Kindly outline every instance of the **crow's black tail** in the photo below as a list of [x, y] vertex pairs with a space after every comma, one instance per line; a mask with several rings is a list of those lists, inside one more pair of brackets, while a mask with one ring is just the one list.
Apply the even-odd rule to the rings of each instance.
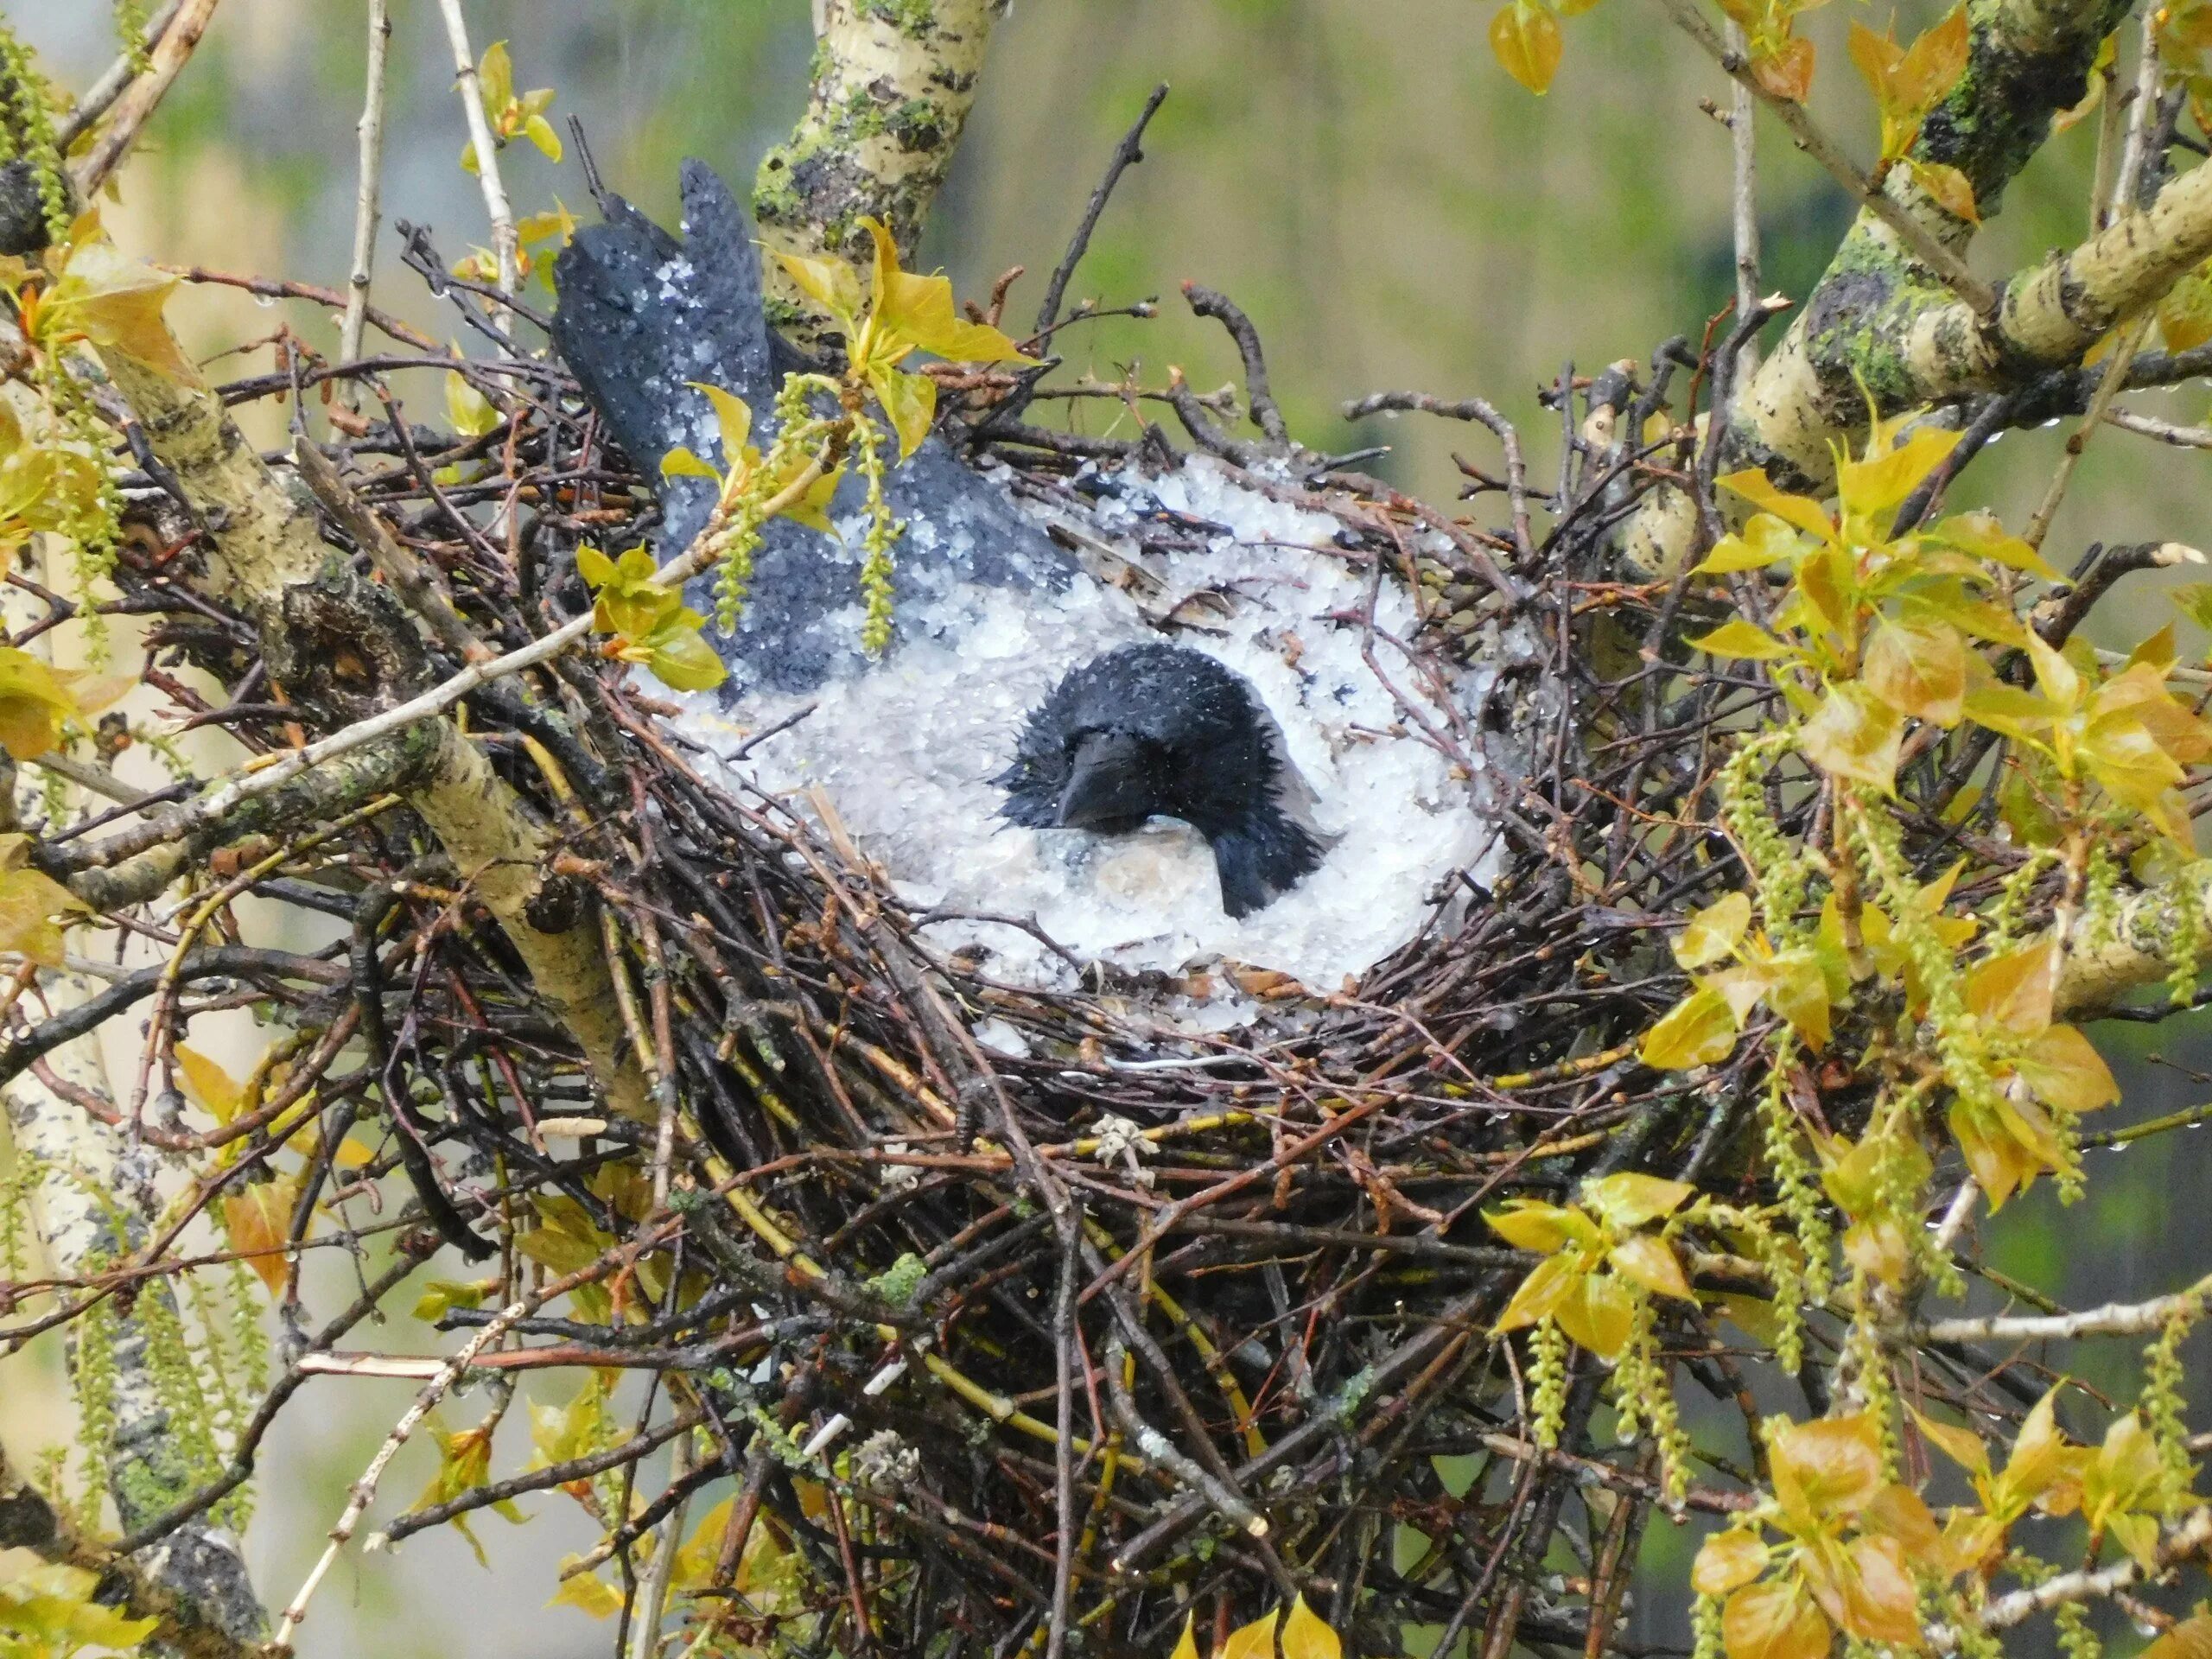
[[1258, 807], [1238, 825], [1210, 836], [1227, 914], [1240, 918], [1262, 907], [1319, 867], [1324, 849], [1313, 835], [1271, 804]]

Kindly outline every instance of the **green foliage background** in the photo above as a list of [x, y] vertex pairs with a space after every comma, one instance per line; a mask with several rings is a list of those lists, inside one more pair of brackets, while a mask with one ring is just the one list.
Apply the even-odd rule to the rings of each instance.
[[[1452, 452], [1494, 466], [1488, 435], [1441, 423], [1338, 421], [1342, 400], [1383, 385], [1488, 397], [1522, 423], [1540, 457], [1554, 429], [1535, 395], [1569, 359], [1586, 372], [1681, 332], [1694, 340], [1731, 292], [1727, 131], [1698, 108], [1726, 88], [1651, 10], [1618, 0], [1567, 23], [1567, 62], [1548, 97], [1532, 99], [1497, 68], [1483, 37], [1490, 9], [1471, 0], [1022, 0], [1001, 30], [965, 147], [922, 250], [969, 296], [1022, 263], [1008, 315], [1020, 334], [1114, 143], [1157, 80], [1173, 86], [1072, 290], [1113, 306], [1157, 295], [1158, 321], [1107, 321], [1063, 334], [1063, 350], [1099, 378], [1161, 382], [1173, 364], [1208, 390], [1234, 372], [1226, 337], [1187, 314], [1175, 285], [1187, 277], [1227, 291], [1256, 319], [1293, 429], [1319, 448], [1395, 446], [1370, 469], [1440, 500], [1457, 488]], [[348, 257], [364, 9], [356, 0], [228, 0], [109, 213], [120, 241], [149, 256], [339, 285]], [[677, 162], [696, 155], [740, 184], [803, 105], [809, 44], [805, 0], [470, 0], [475, 45], [509, 39], [520, 85], [558, 87], [555, 116], [581, 115], [608, 182], [660, 217], [673, 218]], [[571, 1611], [538, 1612], [557, 1555], [589, 1541], [566, 1506], [544, 1502], [538, 1524], [479, 1528], [495, 1572], [480, 1573], [461, 1539], [435, 1532], [364, 1567], [302, 1631], [304, 1654], [451, 1652], [458, 1631], [475, 1655], [603, 1650], [607, 1632]], [[2063, 1215], [2047, 1181], [1983, 1230], [1991, 1262], [2076, 1306], [2176, 1289], [2195, 1270], [2212, 1159], [2186, 1130], [2126, 1153], [2092, 1151], [2086, 1204]], [[455, 164], [465, 137], [431, 0], [397, 0], [378, 302], [443, 337], [453, 327], [397, 260], [395, 217], [430, 225], [448, 261], [485, 236], [476, 186]], [[273, 1441], [253, 1556], [265, 1592], [289, 1594], [360, 1465], [411, 1390], [400, 1382], [326, 1382]], [[2212, 543], [2205, 508], [2212, 459], [2108, 432], [2099, 438], [2050, 540], [2066, 564], [2093, 538]], [[1763, 124], [1761, 201], [1769, 288], [1802, 296], [1849, 217], [1836, 188]], [[1994, 275], [2081, 237], [2094, 123], [2082, 123], [2037, 158], [1980, 242], [1976, 269]], [[2149, 1049], [2212, 1071], [2202, 1026], [2106, 1026], [2095, 1032], [2126, 1088], [2126, 1103], [2090, 1127], [2109, 1128], [2206, 1099], [2212, 1080], [2145, 1061]], [[200, 289], [171, 308], [204, 353], [267, 337], [281, 320], [320, 350], [335, 346], [335, 324], [321, 308]], [[0, 0], [58, 77], [81, 87], [113, 53], [105, 4]], [[1821, 55], [1813, 107], [1862, 156], [1873, 149], [1872, 114], [1840, 47], [1852, 16], [1880, 29], [1886, 8], [1840, 0], [1809, 23]], [[1974, 468], [1956, 501], [2024, 519], [2050, 473], [2063, 433], [2012, 434]], [[1632, 1640], [1681, 1640], [1681, 1580], [1696, 1539], [1655, 1523]], [[580, 173], [513, 148], [504, 162], [518, 213], [588, 205]], [[4, 1375], [10, 1442], [60, 1430], [52, 1355]], [[2098, 643], [2130, 643], [2163, 619], [2151, 582], [2132, 577]], [[429, 1478], [429, 1445], [418, 1441], [388, 1490], [410, 1493]], [[2136, 405], [2192, 423], [2206, 416], [2202, 391]], [[2105, 1386], [2133, 1389], [2134, 1344], [2111, 1343]], [[1933, 0], [1908, 0], [1897, 17], [1904, 38], [1936, 18]], [[389, 1330], [391, 1349], [428, 1349], [428, 1331]], [[353, 1270], [326, 1258], [333, 1293]]]

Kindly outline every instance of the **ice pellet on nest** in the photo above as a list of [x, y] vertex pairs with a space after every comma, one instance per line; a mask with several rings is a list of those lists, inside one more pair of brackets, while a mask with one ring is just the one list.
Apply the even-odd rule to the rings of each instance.
[[[1251, 681], [1281, 728], [1289, 755], [1313, 795], [1313, 820], [1332, 842], [1319, 868], [1289, 893], [1239, 921], [1224, 914], [1210, 847], [1192, 829], [1162, 818], [1124, 836], [1011, 826], [998, 816], [1004, 795], [990, 780], [1009, 760], [1024, 716], [1071, 668], [1124, 642], [1162, 639], [1122, 588], [1081, 575], [1064, 594], [1018, 592], [945, 581], [900, 612], [904, 641], [883, 663], [798, 698], [760, 698], [728, 715], [709, 696], [690, 699], [692, 732], [723, 757], [753, 734], [814, 704], [798, 723], [723, 768], [726, 782], [780, 795], [819, 786], [848, 830], [915, 906], [946, 913], [926, 931], [939, 950], [980, 950], [990, 976], [1046, 988], [1072, 984], [1075, 970], [1030, 931], [990, 917], [1027, 918], [1070, 954], [1128, 969], [1185, 974], [1224, 962], [1281, 971], [1318, 990], [1333, 991], [1414, 937], [1429, 918], [1437, 889], [1459, 868], [1485, 881], [1497, 860], [1494, 830], [1449, 760], [1411, 728], [1363, 656], [1362, 628], [1333, 617], [1362, 611], [1368, 573], [1332, 549], [1336, 521], [1248, 490], [1200, 459], [1147, 485], [1161, 506], [1226, 528], [1201, 550], [1142, 553], [1122, 532], [1135, 521], [1128, 507], [1109, 500], [1086, 523], [1160, 584], [1150, 605], [1185, 624], [1166, 637], [1213, 656]], [[1438, 690], [1382, 633], [1409, 639], [1417, 623], [1412, 597], [1386, 578], [1376, 601], [1376, 660], [1433, 728], [1449, 728]], [[914, 523], [908, 533], [920, 544], [972, 545], [967, 527]], [[1443, 694], [1472, 710], [1491, 675], [1476, 667]], [[853, 563], [858, 524], [823, 556]], [[859, 606], [823, 626], [859, 628]], [[1213, 1025], [1223, 1010], [1192, 1007], [1191, 1022]]]

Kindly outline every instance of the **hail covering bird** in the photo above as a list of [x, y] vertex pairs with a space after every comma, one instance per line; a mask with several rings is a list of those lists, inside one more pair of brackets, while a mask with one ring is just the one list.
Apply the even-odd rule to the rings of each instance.
[[1071, 671], [1026, 720], [1013, 764], [996, 780], [1009, 791], [1004, 817], [1032, 828], [1068, 827], [1111, 834], [1135, 830], [1154, 815], [1180, 819], [1199, 830], [1213, 849], [1225, 912], [1240, 919], [1269, 902], [1317, 868], [1324, 849], [1313, 834], [1285, 810], [1285, 790], [1297, 780], [1283, 755], [1281, 733], [1247, 681], [1203, 652], [1165, 644], [1123, 645]]
[[[838, 540], [779, 519], [769, 524], [738, 630], [714, 640], [731, 673], [722, 688], [684, 697], [675, 726], [732, 785], [836, 820], [902, 892], [931, 943], [1017, 983], [1067, 984], [1087, 961], [1182, 987], [1173, 1014], [1205, 1022], [1239, 1017], [1204, 1000], [1212, 962], [1264, 966], [1326, 988], [1363, 971], [1420, 932], [1459, 874], [1481, 880], [1496, 847], [1496, 822], [1474, 808], [1465, 757], [1433, 736], [1465, 725], [1490, 674], [1478, 668], [1452, 682], [1404, 650], [1422, 620], [1413, 591], [1333, 543], [1341, 524], [1198, 458], [1151, 472], [1090, 466], [1063, 488], [970, 467], [933, 436], [889, 475], [890, 505], [906, 528], [896, 549], [894, 643], [879, 661], [861, 652], [860, 484], [852, 479], [830, 510]], [[760, 443], [781, 378], [800, 360], [764, 323], [753, 226], [711, 169], [686, 163], [681, 241], [613, 195], [601, 197], [605, 223], [581, 230], [556, 263], [556, 344], [617, 442], [647, 474], [677, 446], [718, 460], [717, 427], [698, 381], [745, 397]], [[659, 479], [661, 557], [681, 551], [707, 519], [713, 485], [681, 476]]]

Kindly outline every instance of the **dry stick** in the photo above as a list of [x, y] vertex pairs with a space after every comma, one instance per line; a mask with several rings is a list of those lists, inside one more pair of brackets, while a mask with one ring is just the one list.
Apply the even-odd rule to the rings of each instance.
[[[460, 0], [439, 0], [440, 10], [454, 56], [457, 88], [461, 98], [491, 229], [499, 291], [512, 296], [518, 283], [519, 238], [510, 204], [499, 169], [496, 151], [486, 112], [477, 67], [467, 36]], [[511, 323], [504, 311], [494, 321], [504, 331]]]
[[[1736, 308], [1738, 318], [1751, 317], [1759, 301], [1761, 250], [1757, 210], [1755, 100], [1750, 87], [1742, 80], [1733, 80], [1728, 123], [1732, 143], [1732, 201], [1735, 252]], [[1734, 386], [1748, 384], [1760, 360], [1755, 337], [1744, 344], [1737, 358]], [[1749, 49], [1743, 27], [1732, 21], [1726, 25], [1726, 36], [1729, 52], [1741, 56]]]
[[[629, 1659], [653, 1659], [659, 1647], [660, 1625], [677, 1554], [681, 1548], [690, 1493], [685, 1491], [668, 1514], [663, 1533], [639, 1585], [633, 1609]], [[671, 1488], [681, 1488], [691, 1471], [691, 1435], [679, 1436], [671, 1455], [669, 1479]]]
[[1056, 1389], [1056, 1560], [1046, 1659], [1063, 1659], [1071, 1604], [1075, 1554], [1073, 1384], [1077, 1313], [1077, 1298], [1084, 1224], [1080, 1196], [1070, 1194], [1074, 1224], [1068, 1230], [1062, 1257], [1053, 1323], [1057, 1366]]
[[[321, 763], [352, 753], [441, 712], [482, 686], [550, 660], [589, 633], [593, 618], [587, 611], [547, 635], [504, 655], [473, 662], [430, 690], [299, 749], [286, 751], [270, 764], [232, 772], [215, 790], [187, 809], [169, 827], [171, 840], [194, 827], [219, 821], [245, 801], [270, 791]], [[660, 568], [652, 579], [664, 587], [678, 589], [715, 556], [711, 526], [683, 554]], [[764, 521], [802, 498], [822, 474], [822, 462], [818, 456], [760, 511]]]
[[682, 1224], [673, 1221], [607, 1251], [594, 1262], [550, 1281], [510, 1303], [474, 1334], [426, 1384], [390, 1433], [350, 1491], [346, 1505], [328, 1535], [329, 1542], [283, 1611], [270, 1651], [279, 1656], [291, 1652], [293, 1634], [304, 1618], [308, 1604], [374, 1498], [379, 1481], [392, 1458], [485, 1348], [501, 1338], [511, 1326], [557, 1296], [599, 1277], [619, 1259], [632, 1260], [666, 1242]]
[[[379, 221], [380, 174], [385, 106], [385, 78], [391, 29], [388, 0], [369, 0], [365, 101], [358, 127], [359, 163], [354, 235], [346, 311], [342, 321], [340, 359], [341, 366], [359, 360], [368, 306], [375, 238]], [[348, 382], [342, 393], [349, 409], [359, 410], [359, 385]]]
[[2156, 315], [2147, 310], [2120, 331], [2104, 373], [2082, 423], [2065, 444], [2055, 475], [2023, 536], [2031, 547], [2041, 548], [2088, 442], [2126, 382], [2128, 370]]
[[1143, 158], [1141, 145], [1145, 129], [1169, 92], [1167, 83], [1156, 85], [1142, 111], [1115, 150], [1104, 175], [1091, 197], [1069, 247], [1048, 282], [1037, 319], [1035, 334], [1044, 336], [1058, 320], [1059, 306], [1076, 268], [1085, 253], [1091, 235], [1123, 170]]
[[71, 170], [71, 179], [80, 200], [90, 202], [124, 157], [198, 45], [219, 0], [185, 0], [153, 52], [147, 73], [135, 79], [118, 100], [105, 132], [81, 162]]
[[2122, 157], [2122, 122], [2126, 101], [2120, 96], [2119, 65], [2116, 60], [2101, 73], [2102, 98], [2094, 168], [2089, 232], [2093, 235], [2107, 228], [2112, 214], [2118, 168]]
[[1944, 1342], [2068, 1340], [2088, 1335], [2133, 1336], [2160, 1331], [2172, 1318], [2202, 1306], [2212, 1291], [2212, 1274], [2183, 1291], [2133, 1304], [2114, 1303], [2076, 1313], [2054, 1315], [1993, 1316], [1950, 1319], [1930, 1323], [1923, 1333], [1928, 1341]]
[[1938, 240], [1928, 228], [1883, 191], [1874, 188], [1865, 175], [1814, 123], [1801, 105], [1771, 92], [1758, 81], [1744, 54], [1729, 48], [1692, 0], [1662, 0], [1673, 21], [1745, 91], [1771, 109], [1799, 145], [1895, 233], [1909, 252], [1961, 296], [1976, 314], [1986, 317], [1995, 310], [1999, 298], [1993, 288], [1975, 276], [1958, 255]]
[[[78, 139], [100, 118], [137, 76], [137, 53], [125, 52], [87, 90], [67, 117], [56, 124], [54, 137], [57, 150], [66, 156]], [[147, 23], [141, 36], [141, 48], [149, 55], [156, 48], [181, 7], [182, 0], [168, 0]]]
[[2196, 448], [2212, 448], [2212, 425], [2183, 426], [2118, 407], [2107, 410], [2105, 417], [2107, 423], [2125, 430], [2174, 446]]
[[2113, 217], [2137, 212], [2140, 205], [2141, 180], [2148, 162], [2149, 138], [2160, 96], [2162, 79], [2157, 37], [2159, 7], [2145, 7], [2140, 23], [2138, 77], [2133, 107], [2130, 110], [2126, 137], [2110, 207]]

